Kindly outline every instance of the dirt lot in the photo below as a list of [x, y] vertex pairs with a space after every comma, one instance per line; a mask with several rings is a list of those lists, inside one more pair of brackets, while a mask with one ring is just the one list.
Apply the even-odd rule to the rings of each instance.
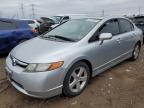
[[69, 98], [61, 96], [58, 96], [51, 99], [45, 99], [47, 100], [39, 99], [35, 99], [24, 95], [15, 90], [8, 81], [5, 81], [4, 66], [5, 58], [0, 58], [0, 83], [1, 81], [0, 88], [0, 108], [144, 108], [144, 47], [141, 52], [140, 58], [136, 61], [135, 62], [127, 61], [124, 62], [107, 71], [100, 75], [93, 78], [86, 90], [79, 96], [74, 98]]

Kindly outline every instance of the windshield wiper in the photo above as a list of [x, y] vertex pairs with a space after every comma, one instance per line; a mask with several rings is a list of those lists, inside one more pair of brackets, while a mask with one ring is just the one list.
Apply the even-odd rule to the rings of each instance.
[[56, 38], [67, 41], [75, 42], [75, 40], [65, 37], [56, 35], [49, 35], [48, 38], [54, 38], [52, 37]]

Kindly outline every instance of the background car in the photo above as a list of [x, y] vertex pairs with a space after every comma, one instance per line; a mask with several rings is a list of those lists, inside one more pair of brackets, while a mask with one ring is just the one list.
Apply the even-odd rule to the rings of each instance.
[[29, 19], [22, 19], [23, 21], [27, 21], [29, 26], [33, 28], [34, 29], [38, 28], [40, 25], [40, 24], [37, 20]]
[[57, 27], [57, 26], [62, 24], [68, 21], [69, 21], [70, 17], [69, 16], [61, 15], [56, 15], [58, 16], [53, 16], [49, 18], [45, 17], [41, 17], [42, 21], [42, 23], [40, 25], [39, 29], [39, 33], [42, 34], [48, 31], [49, 31], [54, 28]]
[[38, 20], [28, 19], [22, 19], [23, 21], [27, 21], [28, 24], [33, 30], [34, 31], [38, 33], [40, 25], [40, 22]]
[[24, 41], [32, 38], [36, 36], [36, 31], [31, 28], [28, 24], [27, 21], [17, 20], [11, 19], [7, 19], [1, 18], [0, 21], [0, 54], [5, 54], [10, 52], [10, 50], [18, 44]]
[[136, 60], [139, 55], [142, 43], [142, 31], [133, 24], [130, 20], [120, 17], [109, 17], [101, 19], [97, 18], [87, 18], [76, 20], [71, 20], [57, 27], [49, 32], [45, 34], [25, 42], [19, 45], [12, 50], [6, 60], [6, 72], [11, 83], [16, 89], [25, 94], [33, 97], [42, 98], [46, 98], [61, 94], [62, 93], [66, 96], [72, 97], [81, 94], [87, 85], [90, 78], [95, 76], [117, 64], [127, 59]]
[[[139, 15], [137, 16], [135, 16], [130, 18], [136, 25], [138, 27], [143, 31], [143, 36], [144, 34], [144, 16], [140, 15], [142, 16]], [[144, 40], [144, 39], [143, 38], [143, 40]]]
[[52, 25], [52, 28], [56, 27], [56, 26], [66, 22], [70, 20], [70, 17], [69, 16], [61, 15], [56, 15], [58, 16], [53, 16], [49, 18], [52, 19], [54, 21], [54, 25]]

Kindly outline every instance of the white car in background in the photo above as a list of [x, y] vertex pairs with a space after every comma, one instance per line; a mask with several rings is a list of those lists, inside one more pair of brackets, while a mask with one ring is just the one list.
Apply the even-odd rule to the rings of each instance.
[[53, 16], [49, 18], [53, 20], [55, 24], [53, 26], [52, 24], [52, 28], [53, 28], [68, 21], [70, 20], [70, 17], [66, 15], [55, 15], [57, 16]]
[[43, 21], [42, 22], [40, 25], [39, 30], [39, 34], [42, 34], [49, 31], [58, 26], [70, 20], [70, 17], [69, 16], [61, 15], [57, 15], [55, 16], [47, 17], [43, 17], [39, 18]]
[[28, 22], [28, 25], [34, 29], [38, 28], [40, 25], [40, 24], [37, 20], [29, 19], [21, 19]]

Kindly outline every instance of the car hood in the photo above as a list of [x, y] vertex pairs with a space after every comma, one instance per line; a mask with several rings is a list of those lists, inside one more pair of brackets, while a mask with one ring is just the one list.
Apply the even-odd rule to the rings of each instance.
[[11, 51], [11, 55], [17, 59], [24, 62], [29, 63], [47, 63], [49, 61], [54, 62], [54, 60], [61, 60], [59, 59], [63, 57], [61, 55], [66, 53], [66, 50], [70, 48], [75, 43], [67, 42], [62, 42], [47, 40], [36, 37], [36, 38], [29, 40], [17, 46]]

